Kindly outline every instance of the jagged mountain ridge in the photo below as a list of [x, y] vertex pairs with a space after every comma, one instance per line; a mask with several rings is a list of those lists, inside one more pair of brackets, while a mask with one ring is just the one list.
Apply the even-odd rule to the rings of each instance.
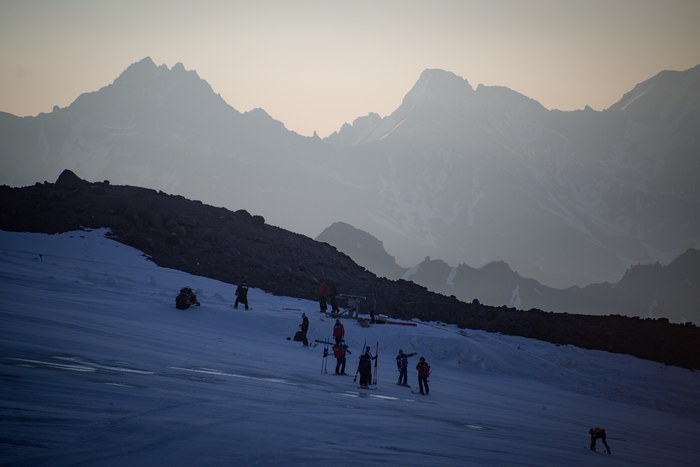
[[[523, 275], [556, 287], [617, 280], [631, 264], [667, 261], [700, 242], [698, 178], [700, 171], [697, 101], [700, 66], [683, 72], [665, 72], [645, 82], [640, 89], [604, 112], [589, 110], [570, 112], [549, 111], [535, 101], [507, 88], [481, 85], [474, 90], [465, 79], [441, 70], [426, 70], [395, 112], [385, 118], [371, 113], [326, 139], [299, 137], [261, 110], [241, 114], [221, 99], [206, 82], [180, 64], [169, 69], [145, 59], [129, 67], [111, 86], [81, 96], [67, 108], [29, 118], [0, 114], [1, 181], [15, 186], [49, 178], [67, 166], [92, 179], [147, 186], [234, 209], [244, 208], [263, 214], [269, 222], [312, 236], [339, 219], [379, 236], [401, 264], [415, 264], [426, 256], [479, 266], [502, 259]], [[655, 118], [659, 102], [664, 102], [666, 119]]]
[[[672, 259], [689, 247], [698, 247], [698, 211], [698, 180], [700, 176], [700, 145], [696, 136], [700, 131], [697, 109], [675, 99], [666, 105], [686, 115], [672, 124], [655, 122], [640, 105], [614, 106], [600, 113], [589, 109], [576, 112], [548, 111], [531, 99], [504, 88], [480, 86], [474, 91], [465, 79], [434, 69], [424, 74], [396, 112], [384, 118], [370, 117], [361, 120], [361, 133], [347, 126], [328, 140], [339, 145], [348, 145], [370, 155], [364, 156], [376, 176], [371, 183], [380, 188], [372, 229], [395, 253], [400, 242], [416, 251], [414, 263], [427, 252], [433, 257], [452, 258], [479, 266], [498, 259], [505, 260], [523, 274], [556, 286], [616, 280], [630, 264]], [[665, 72], [647, 82], [650, 92], [643, 99], [660, 100], [669, 93], [676, 95], [670, 86], [685, 89], [691, 102], [699, 97], [700, 66], [687, 71], [671, 73], [675, 78], [670, 83]], [[438, 73], [453, 84], [459, 105], [447, 105], [424, 90]], [[410, 247], [407, 237], [420, 243], [420, 248]], [[671, 244], [684, 245], [676, 250], [669, 248]], [[372, 223], [353, 224], [361, 228]], [[421, 99], [408, 99], [416, 93]], [[412, 224], [402, 222], [410, 216]]]
[[382, 277], [409, 280], [438, 293], [455, 296], [463, 301], [477, 300], [482, 303], [493, 306], [507, 306], [522, 309], [534, 308], [587, 315], [600, 315], [617, 314], [647, 318], [665, 318], [677, 323], [700, 322], [700, 250], [690, 249], [665, 266], [658, 263], [647, 265], [636, 265], [627, 270], [619, 281], [612, 283], [602, 283], [564, 289], [548, 287], [533, 279], [523, 277], [509, 267], [505, 262], [497, 261], [476, 269], [463, 263], [453, 267], [441, 260], [433, 260], [428, 257], [412, 268], [404, 268], [397, 265], [394, 258], [384, 251], [382, 242], [371, 235], [347, 224], [338, 222], [325, 229], [316, 239], [334, 246], [352, 258], [355, 262]]

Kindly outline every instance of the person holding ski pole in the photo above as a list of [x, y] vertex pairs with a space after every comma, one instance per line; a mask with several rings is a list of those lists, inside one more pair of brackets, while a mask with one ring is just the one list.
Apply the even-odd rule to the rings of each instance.
[[399, 378], [397, 384], [404, 386], [408, 386], [407, 381], [407, 376], [408, 358], [416, 355], [416, 353], [407, 354], [401, 349], [399, 349], [399, 353], [396, 358], [397, 367], [399, 372]]
[[[360, 375], [360, 388], [368, 388], [371, 381], [371, 366], [372, 360], [377, 359], [371, 355], [370, 348], [371, 347], [367, 346], [364, 353], [360, 357], [357, 371]], [[357, 377], [357, 373], [356, 372], [355, 381]]]
[[425, 358], [421, 356], [418, 363], [416, 367], [418, 374], [418, 381], [420, 393], [425, 395], [429, 394], [428, 379], [430, 375], [430, 367]]
[[606, 441], [606, 433], [605, 429], [599, 427], [595, 427], [588, 430], [591, 438], [590, 443], [590, 450], [596, 451], [596, 440], [600, 439], [605, 447], [608, 454], [611, 454], [611, 451]]

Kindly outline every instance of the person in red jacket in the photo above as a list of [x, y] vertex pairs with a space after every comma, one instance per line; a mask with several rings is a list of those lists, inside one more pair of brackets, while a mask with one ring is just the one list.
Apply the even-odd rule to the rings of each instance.
[[424, 357], [420, 357], [418, 364], [417, 363], [416, 368], [418, 375], [418, 381], [420, 392], [420, 394], [429, 394], [428, 379], [430, 375], [430, 367]]
[[605, 447], [608, 454], [611, 454], [611, 451], [606, 441], [606, 433], [605, 429], [599, 427], [595, 427], [588, 430], [591, 437], [590, 446], [590, 450], [596, 451], [596, 440], [600, 439]]
[[335, 372], [336, 375], [348, 375], [345, 372], [346, 358], [346, 354], [352, 354], [349, 350], [347, 345], [342, 340], [333, 346], [334, 355], [337, 361]]
[[339, 344], [342, 339], [343, 341], [344, 335], [344, 327], [342, 323], [341, 323], [339, 319], [336, 319], [336, 322], [333, 329], [333, 336], [335, 340], [336, 344]]
[[319, 289], [319, 295], [320, 313], [326, 313], [327, 309], [327, 304], [328, 286], [325, 280], [322, 280]]

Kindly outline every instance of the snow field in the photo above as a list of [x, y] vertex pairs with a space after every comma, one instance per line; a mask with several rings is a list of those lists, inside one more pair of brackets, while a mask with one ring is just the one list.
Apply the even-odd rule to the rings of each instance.
[[[251, 288], [249, 311], [232, 309], [235, 285], [157, 267], [137, 251], [105, 237], [105, 230], [54, 235], [0, 232], [0, 464], [17, 466], [122, 465], [352, 465], [647, 466], [696, 465], [700, 457], [699, 374], [630, 357], [419, 321], [417, 327], [377, 325], [364, 329], [351, 320], [343, 320], [350, 349], [345, 377], [321, 373], [322, 345], [306, 349], [291, 339], [305, 312], [310, 318], [309, 340], [330, 338], [334, 319], [320, 314], [315, 302], [271, 295]], [[431, 395], [423, 397], [395, 384], [398, 376], [394, 359], [399, 348], [419, 354], [409, 359], [409, 385], [416, 386], [415, 363], [423, 355], [432, 366]], [[363, 342], [373, 348], [380, 341], [378, 389], [362, 391], [352, 379]], [[613, 456], [588, 452], [588, 428], [597, 424], [606, 428]], [[174, 307], [175, 294], [185, 285], [194, 288], [203, 306], [181, 311]], [[326, 364], [331, 373], [336, 365], [331, 353]]]

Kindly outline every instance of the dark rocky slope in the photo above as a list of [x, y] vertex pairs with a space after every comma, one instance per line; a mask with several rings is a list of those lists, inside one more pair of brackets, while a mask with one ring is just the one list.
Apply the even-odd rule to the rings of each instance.
[[[233, 283], [246, 279], [250, 285], [275, 294], [315, 300], [320, 278], [329, 278], [338, 284], [341, 293], [365, 294], [374, 289], [378, 295], [380, 312], [398, 318], [411, 318], [455, 324], [462, 327], [540, 339], [555, 343], [628, 354], [668, 364], [694, 369], [700, 368], [700, 330], [697, 326], [673, 324], [664, 319], [653, 320], [612, 316], [588, 316], [490, 306], [460, 302], [455, 298], [437, 294], [408, 281], [379, 278], [327, 244], [266, 224], [263, 218], [243, 211], [234, 212], [144, 188], [111, 185], [107, 182], [90, 183], [65, 170], [55, 183], [40, 183], [22, 188], [0, 187], [0, 230], [55, 233], [84, 228], [110, 227], [117, 240], [144, 251], [156, 264]], [[173, 284], [174, 291], [186, 284]]]

